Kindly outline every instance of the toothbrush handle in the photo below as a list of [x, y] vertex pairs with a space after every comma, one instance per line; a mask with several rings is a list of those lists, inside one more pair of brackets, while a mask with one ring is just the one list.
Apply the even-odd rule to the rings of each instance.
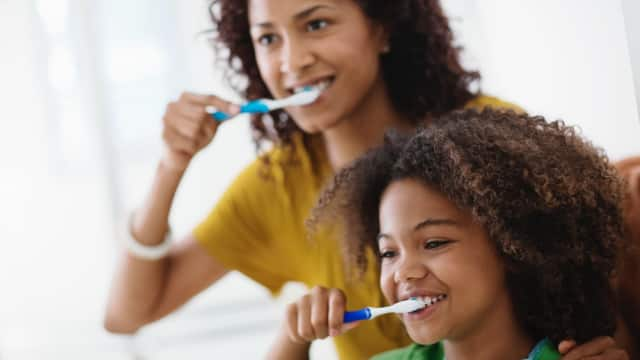
[[219, 121], [223, 121], [228, 119], [231, 117], [226, 113], [221, 111], [217, 111], [211, 114], [211, 115], [214, 120]]
[[371, 312], [369, 308], [364, 308], [359, 310], [353, 311], [349, 311], [344, 313], [343, 322], [345, 323], [349, 323], [362, 320], [367, 320], [371, 318]]
[[[266, 113], [270, 111], [269, 107], [261, 100], [256, 100], [247, 103], [241, 106], [240, 113]], [[211, 114], [214, 120], [218, 121], [222, 121], [226, 120], [230, 118], [229, 114], [221, 111], [217, 111]]]

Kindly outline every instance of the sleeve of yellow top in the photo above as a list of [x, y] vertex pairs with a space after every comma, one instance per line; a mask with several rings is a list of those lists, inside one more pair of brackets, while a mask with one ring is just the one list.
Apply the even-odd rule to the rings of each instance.
[[229, 270], [237, 270], [266, 287], [275, 295], [286, 282], [292, 279], [291, 268], [287, 263], [292, 257], [286, 253], [287, 248], [274, 243], [278, 238], [272, 228], [275, 224], [271, 219], [277, 218], [278, 214], [273, 214], [279, 209], [274, 180], [264, 179], [259, 172], [264, 164], [257, 160], [241, 173], [223, 195], [219, 202], [202, 222], [193, 231], [195, 238], [209, 253], [214, 258]]
[[480, 95], [469, 101], [465, 106], [465, 108], [469, 108], [482, 109], [488, 107], [496, 109], [512, 110], [518, 113], [527, 113], [524, 109], [519, 106], [512, 103], [507, 102], [495, 97], [484, 95]]

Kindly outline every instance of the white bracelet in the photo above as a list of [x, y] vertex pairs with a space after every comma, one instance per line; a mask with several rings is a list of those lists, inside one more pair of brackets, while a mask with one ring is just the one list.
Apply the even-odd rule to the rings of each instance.
[[132, 213], [127, 224], [123, 237], [125, 247], [130, 254], [140, 259], [147, 260], [157, 260], [166, 256], [170, 250], [172, 243], [172, 239], [170, 230], [168, 230], [162, 243], [152, 246], [144, 245], [140, 243], [134, 238], [132, 233], [134, 213]]

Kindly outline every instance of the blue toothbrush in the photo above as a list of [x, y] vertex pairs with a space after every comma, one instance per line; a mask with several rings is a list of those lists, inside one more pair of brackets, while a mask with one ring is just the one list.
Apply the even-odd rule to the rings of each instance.
[[[273, 100], [271, 99], [260, 99], [248, 102], [240, 106], [240, 113], [267, 113], [271, 111], [289, 106], [301, 106], [311, 104], [318, 98], [322, 91], [308, 87], [307, 86], [303, 91], [286, 98]], [[229, 119], [231, 116], [225, 112], [219, 111], [212, 106], [207, 106], [205, 110], [217, 121], [223, 121]]]
[[393, 313], [409, 313], [423, 308], [427, 305], [422, 301], [416, 298], [411, 298], [386, 307], [368, 307], [354, 311], [349, 311], [344, 313], [343, 322], [345, 323], [349, 323], [362, 320], [368, 320], [384, 314]]

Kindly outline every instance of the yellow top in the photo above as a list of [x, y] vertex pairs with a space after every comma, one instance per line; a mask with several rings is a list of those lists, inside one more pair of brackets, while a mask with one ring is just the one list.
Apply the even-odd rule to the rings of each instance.
[[[361, 280], [349, 281], [345, 272], [340, 246], [334, 232], [327, 230], [318, 232], [313, 239], [308, 239], [304, 222], [315, 202], [323, 185], [333, 173], [322, 149], [318, 149], [316, 170], [312, 165], [310, 155], [301, 145], [301, 136], [294, 139], [295, 163], [287, 162], [289, 154], [284, 148], [276, 148], [269, 153], [270, 162], [267, 166], [258, 158], [239, 175], [204, 221], [195, 228], [194, 234], [199, 243], [217, 260], [228, 269], [237, 270], [266, 287], [275, 295], [287, 281], [297, 281], [312, 287], [317, 285], [332, 288], [340, 288], [346, 293], [348, 310], [358, 309], [367, 306], [384, 306], [385, 302], [378, 285], [378, 271], [371, 265]], [[335, 344], [340, 359], [364, 359], [385, 351], [409, 345], [411, 341], [398, 318], [393, 316], [384, 316], [364, 323], [355, 329], [335, 338]], [[481, 96], [468, 103], [467, 107], [482, 107], [489, 106], [520, 110], [512, 105], [491, 97]], [[369, 264], [376, 264], [371, 252]], [[265, 165], [269, 176], [265, 179]]]

